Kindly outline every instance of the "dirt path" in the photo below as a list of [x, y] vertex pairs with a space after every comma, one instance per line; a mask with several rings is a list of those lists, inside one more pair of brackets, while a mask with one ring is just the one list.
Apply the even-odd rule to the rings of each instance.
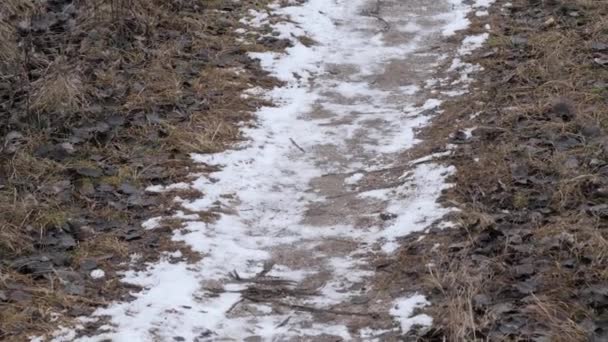
[[[276, 13], [291, 17], [293, 22], [276, 25], [281, 37], [309, 36], [316, 42], [309, 47], [297, 42], [285, 55], [259, 54], [263, 66], [287, 83], [268, 95], [278, 106], [259, 110], [259, 127], [244, 130], [252, 141], [236, 151], [195, 158], [202, 163], [222, 166], [222, 170], [202, 177], [192, 185], [203, 192], [205, 197], [182, 205], [191, 212], [213, 209], [223, 214], [215, 223], [189, 221], [175, 239], [185, 241], [205, 257], [197, 264], [174, 262], [169, 258], [143, 272], [128, 274], [126, 280], [147, 288], [133, 302], [116, 304], [97, 312], [98, 316], [109, 315], [111, 320], [90, 340], [157, 340], [162, 341], [245, 340], [316, 341], [396, 339], [414, 325], [430, 325], [431, 317], [414, 314], [414, 309], [428, 304], [423, 296], [415, 293], [383, 293], [373, 282], [375, 260], [395, 251], [399, 246], [397, 239], [414, 231], [421, 231], [442, 218], [448, 211], [435, 203], [452, 169], [431, 163], [417, 163], [407, 157], [407, 150], [418, 144], [414, 130], [425, 125], [437, 111], [442, 99], [429, 88], [437, 65], [456, 54], [444, 55], [445, 36], [467, 25], [464, 17], [468, 9], [457, 1], [377, 0], [336, 1], [312, 0], [301, 5], [276, 9]], [[258, 13], [252, 22], [265, 23], [267, 15]]]

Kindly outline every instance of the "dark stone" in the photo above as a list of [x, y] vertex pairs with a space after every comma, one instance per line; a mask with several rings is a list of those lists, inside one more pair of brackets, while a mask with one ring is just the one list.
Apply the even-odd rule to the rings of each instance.
[[144, 236], [142, 230], [135, 228], [132, 227], [130, 228], [125, 229], [122, 236], [125, 241], [130, 241], [140, 239]]
[[119, 189], [122, 193], [131, 195], [134, 194], [139, 193], [139, 190], [134, 186], [128, 183], [123, 183], [119, 188]]
[[97, 168], [87, 167], [80, 167], [75, 170], [77, 174], [87, 177], [96, 178], [101, 177], [103, 174], [101, 170]]
[[602, 133], [600, 127], [593, 125], [589, 125], [591, 126], [585, 126], [581, 129], [581, 133], [586, 137], [588, 138], [597, 137], [601, 135]]
[[562, 118], [562, 120], [566, 121], [570, 121], [575, 118], [576, 114], [572, 105], [569, 100], [559, 100], [553, 104], [552, 109], [553, 114], [557, 116]]
[[487, 295], [483, 294], [478, 294], [473, 297], [473, 304], [475, 308], [479, 309], [484, 308], [489, 306], [491, 302], [490, 298]]
[[525, 46], [528, 44], [528, 40], [526, 37], [518, 36], [512, 36], [510, 40], [511, 40], [511, 42], [514, 46], [519, 47]]
[[80, 284], [71, 283], [67, 283], [64, 288], [64, 290], [67, 294], [71, 295], [82, 296], [85, 294], [85, 289], [84, 285]]
[[16, 259], [10, 264], [10, 267], [21, 273], [27, 274], [38, 275], [42, 275], [50, 273], [53, 271], [53, 264], [50, 258], [47, 256], [39, 255], [41, 256], [28, 257], [24, 257]]
[[591, 45], [591, 49], [595, 52], [601, 52], [608, 51], [608, 44], [599, 42], [595, 42]]
[[391, 213], [382, 213], [378, 216], [384, 221], [387, 221], [395, 219], [398, 215]]
[[98, 264], [96, 260], [88, 258], [87, 259], [83, 259], [80, 264], [80, 269], [84, 272], [88, 272], [93, 270], [97, 268]]
[[538, 285], [538, 283], [536, 279], [529, 279], [515, 284], [514, 286], [516, 290], [523, 294], [527, 295], [536, 292]]
[[16, 290], [11, 292], [10, 292], [8, 300], [11, 302], [19, 303], [22, 304], [26, 302], [30, 302], [32, 299], [32, 295], [21, 290]]
[[531, 264], [524, 264], [515, 267], [515, 275], [518, 277], [526, 277], [532, 275], [536, 272], [535, 267]]
[[37, 148], [34, 152], [34, 154], [36, 157], [49, 159], [57, 161], [62, 161], [69, 157], [71, 151], [68, 151], [62, 143], [57, 145], [44, 145]]
[[61, 270], [56, 270], [55, 273], [62, 281], [67, 282], [76, 283], [78, 284], [83, 283], [83, 278], [81, 274], [77, 272], [72, 271], [65, 269], [59, 269]]

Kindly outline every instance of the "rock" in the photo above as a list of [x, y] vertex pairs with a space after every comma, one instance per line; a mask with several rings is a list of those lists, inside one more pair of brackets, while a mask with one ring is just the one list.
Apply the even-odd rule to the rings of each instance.
[[67, 294], [71, 295], [82, 296], [85, 294], [85, 289], [84, 285], [80, 284], [71, 283], [67, 283], [64, 288], [64, 290]]
[[496, 316], [500, 316], [504, 314], [514, 312], [514, 307], [512, 304], [508, 303], [500, 303], [492, 306], [490, 311]]
[[566, 99], [558, 99], [554, 101], [551, 107], [551, 111], [554, 116], [560, 117], [564, 121], [569, 121], [573, 120], [576, 116], [575, 112], [574, 107], [570, 101]]
[[139, 193], [140, 191], [134, 186], [129, 183], [124, 183], [119, 187], [119, 191], [123, 192], [122, 193], [130, 195]]
[[72, 235], [62, 230], [53, 230], [41, 238], [38, 245], [45, 247], [53, 247], [57, 249], [64, 250], [68, 250], [72, 249], [77, 246], [76, 241]]
[[594, 62], [600, 65], [601, 66], [608, 66], [608, 54], [600, 53], [602, 54], [596, 54], [598, 55], [594, 58]]
[[520, 36], [512, 36], [510, 40], [511, 40], [511, 42], [514, 46], [519, 47], [526, 46], [528, 43], [528, 39], [524, 37]]
[[143, 232], [139, 229], [132, 227], [128, 228], [126, 228], [123, 232], [122, 236], [125, 241], [130, 241], [134, 240], [141, 239], [143, 235]]
[[68, 143], [62, 143], [64, 144], [50, 145], [46, 145], [40, 146], [33, 152], [36, 157], [49, 159], [57, 161], [62, 161], [68, 158], [74, 151], [72, 144]]
[[592, 286], [582, 290], [581, 295], [585, 302], [590, 306], [599, 311], [605, 311], [608, 307], [608, 287], [604, 286], [596, 285], [597, 286]]
[[601, 52], [608, 51], [608, 44], [600, 42], [593, 42], [591, 46], [592, 51], [597, 52]]
[[369, 303], [370, 300], [369, 297], [365, 296], [355, 296], [350, 299], [351, 304], [356, 305], [363, 305]]
[[535, 268], [532, 264], [522, 264], [524, 265], [519, 265], [515, 267], [514, 271], [516, 276], [519, 277], [526, 277], [532, 275], [536, 273]]
[[32, 295], [21, 290], [16, 290], [11, 292], [10, 292], [8, 300], [11, 302], [18, 303], [22, 304], [26, 302], [30, 302], [32, 299]]
[[516, 290], [523, 294], [528, 295], [533, 293], [536, 292], [538, 285], [538, 280], [532, 278], [515, 284], [514, 286]]
[[108, 118], [107, 117], [107, 122], [111, 127], [121, 126], [125, 124], [125, 120], [123, 116], [121, 115], [113, 115]]
[[8, 297], [6, 293], [4, 291], [0, 290], [0, 302], [4, 302], [8, 301]]
[[264, 340], [259, 336], [249, 336], [244, 339], [245, 342], [261, 342]]
[[581, 132], [585, 137], [590, 138], [601, 136], [602, 133], [600, 127], [595, 125], [590, 125], [582, 127]]
[[110, 193], [115, 191], [115, 187], [109, 184], [106, 183], [102, 183], [97, 186], [97, 190], [101, 192], [110, 192]]
[[12, 132], [7, 133], [5, 137], [4, 143], [2, 151], [6, 153], [12, 154], [15, 153], [24, 142], [24, 136], [20, 132], [14, 131], [10, 131]]
[[66, 269], [60, 269], [55, 271], [55, 273], [59, 279], [62, 283], [69, 283], [67, 282], [79, 283], [83, 282], [83, 278], [80, 274], [80, 273]]
[[491, 301], [489, 297], [487, 295], [483, 294], [478, 294], [473, 297], [473, 304], [475, 308], [479, 309], [484, 308], [490, 305]]
[[381, 220], [386, 221], [392, 220], [396, 218], [397, 218], [398, 215], [392, 213], [384, 212], [386, 213], [381, 213], [379, 216]]
[[96, 191], [94, 186], [92, 182], [87, 179], [83, 179], [78, 182], [77, 188], [79, 194], [86, 196], [92, 196], [94, 195]]
[[17, 258], [10, 264], [10, 267], [21, 273], [34, 275], [38, 276], [50, 273], [53, 271], [53, 264], [50, 258], [42, 255], [38, 256]]
[[460, 242], [462, 243], [458, 243], [450, 244], [448, 247], [448, 251], [451, 252], [455, 252], [463, 249], [468, 246], [468, 243], [464, 242]]
[[73, 236], [72, 236], [68, 234], [61, 234], [59, 238], [58, 237], [58, 242], [56, 246], [61, 249], [73, 249], [77, 244]]
[[75, 169], [76, 173], [82, 176], [88, 177], [95, 178], [101, 177], [103, 174], [101, 170], [97, 168], [91, 167], [80, 167]]
[[173, 339], [175, 341], [185, 341], [186, 339], [184, 337], [178, 336], [174, 336]]
[[80, 270], [82, 270], [84, 272], [88, 272], [93, 270], [97, 268], [98, 264], [96, 260], [89, 258], [85, 259], [83, 259], [80, 263]]

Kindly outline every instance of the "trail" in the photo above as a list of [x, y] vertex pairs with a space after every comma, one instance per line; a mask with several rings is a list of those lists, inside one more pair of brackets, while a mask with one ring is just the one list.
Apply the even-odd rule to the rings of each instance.
[[[95, 314], [111, 318], [94, 336], [79, 338], [83, 341], [237, 341], [285, 341], [396, 340], [414, 325], [430, 325], [433, 319], [414, 310], [429, 304], [421, 293], [385, 293], [374, 282], [374, 260], [397, 251], [400, 237], [438, 223], [449, 210], [436, 203], [452, 168], [428, 162], [420, 163], [409, 159], [407, 151], [419, 142], [414, 133], [438, 114], [443, 95], [433, 90], [433, 78], [437, 65], [467, 52], [471, 46], [445, 53], [445, 38], [468, 25], [465, 16], [472, 8], [456, 0], [423, 1], [419, 0], [312, 0], [275, 9], [274, 14], [292, 19], [274, 25], [280, 36], [294, 40], [286, 54], [257, 54], [263, 66], [286, 84], [266, 94], [277, 106], [259, 110], [257, 127], [243, 129], [249, 141], [237, 149], [220, 154], [194, 156], [198, 162], [221, 166], [221, 171], [202, 176], [191, 185], [205, 196], [182, 205], [193, 212], [213, 209], [223, 214], [215, 223], [188, 221], [175, 240], [184, 241], [204, 257], [196, 264], [170, 262], [168, 258], [142, 272], [128, 272], [125, 280], [145, 287], [133, 302], [117, 303]], [[266, 23], [268, 14], [252, 13], [251, 25]], [[295, 37], [307, 35], [316, 42], [305, 47]], [[466, 88], [466, 74], [454, 86], [454, 93]], [[468, 69], [457, 58], [453, 69]], [[471, 45], [481, 43], [473, 38]]]

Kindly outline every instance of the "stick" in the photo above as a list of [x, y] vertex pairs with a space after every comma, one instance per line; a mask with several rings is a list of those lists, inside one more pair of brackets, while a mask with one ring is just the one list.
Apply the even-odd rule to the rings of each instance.
[[307, 152], [301, 147], [291, 138], [289, 138], [292, 144], [302, 152], [305, 153]]

